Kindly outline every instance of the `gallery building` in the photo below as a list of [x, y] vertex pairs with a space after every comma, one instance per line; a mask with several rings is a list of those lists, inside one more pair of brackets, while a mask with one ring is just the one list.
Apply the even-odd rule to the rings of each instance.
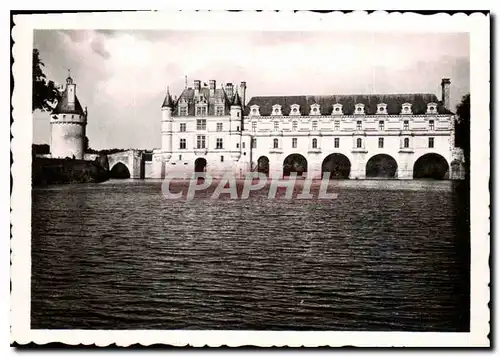
[[246, 101], [246, 81], [236, 86], [230, 83], [217, 87], [215, 80], [210, 80], [206, 86], [196, 79], [191, 87], [187, 86], [178, 97], [172, 97], [168, 89], [161, 109], [162, 115], [161, 149], [155, 150], [152, 165], [152, 177], [162, 178], [169, 174], [191, 174], [195, 172], [205, 172], [214, 176], [220, 176], [229, 170], [239, 176], [251, 171], [261, 171], [272, 177], [284, 177], [295, 171], [300, 176], [320, 179], [326, 171], [331, 178], [363, 179], [368, 178], [390, 178], [401, 179], [424, 178], [454, 179], [463, 177], [463, 154], [454, 145], [454, 116], [450, 107], [450, 79], [444, 78], [441, 83], [441, 100], [434, 93], [345, 95], [255, 96]]

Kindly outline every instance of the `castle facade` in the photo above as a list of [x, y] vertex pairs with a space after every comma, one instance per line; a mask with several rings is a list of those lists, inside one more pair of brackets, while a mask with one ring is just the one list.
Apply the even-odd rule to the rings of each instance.
[[195, 172], [203, 172], [218, 177], [229, 171], [240, 177], [250, 171], [258, 171], [277, 178], [296, 172], [300, 176], [316, 179], [326, 174], [332, 178], [358, 179], [371, 178], [390, 178], [401, 179], [424, 178], [454, 179], [463, 177], [463, 159], [460, 150], [454, 147], [454, 115], [450, 108], [450, 79], [444, 78], [441, 83], [441, 100], [433, 93], [363, 95], [332, 95], [258, 96], [246, 101], [247, 82], [241, 82], [238, 87], [230, 83], [217, 87], [215, 80], [210, 80], [206, 86], [196, 79], [191, 87], [186, 87], [178, 97], [172, 97], [168, 89], [161, 110], [162, 114], [161, 149], [154, 150], [151, 177], [163, 178], [167, 175], [191, 175]]

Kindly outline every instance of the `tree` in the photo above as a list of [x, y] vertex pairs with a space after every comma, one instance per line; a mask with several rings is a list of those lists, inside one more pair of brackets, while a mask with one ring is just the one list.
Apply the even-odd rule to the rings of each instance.
[[463, 97], [461, 102], [457, 106], [456, 115], [457, 113], [457, 118], [455, 128], [455, 146], [462, 148], [464, 153], [464, 156], [466, 172], [468, 172], [469, 168], [470, 152], [470, 94], [468, 94]]
[[51, 111], [56, 100], [60, 100], [60, 94], [53, 81], [48, 81], [42, 69], [45, 64], [41, 61], [39, 52], [37, 49], [33, 49], [32, 86], [33, 91], [32, 96], [32, 111], [38, 110], [47, 111]]

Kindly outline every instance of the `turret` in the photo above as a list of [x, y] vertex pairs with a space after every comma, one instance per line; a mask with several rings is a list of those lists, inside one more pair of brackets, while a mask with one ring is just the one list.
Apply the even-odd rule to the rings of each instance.
[[84, 155], [85, 147], [86, 127], [88, 114], [87, 107], [84, 112], [76, 94], [76, 86], [68, 70], [68, 76], [66, 79], [66, 85], [61, 94], [61, 98], [52, 112], [50, 121], [51, 127], [51, 156], [55, 158], [70, 158], [83, 159]]
[[173, 125], [172, 114], [174, 106], [174, 102], [169, 92], [169, 88], [167, 86], [167, 92], [164, 100], [162, 106], [162, 151], [164, 154], [165, 159], [169, 160], [172, 154], [172, 127]]
[[237, 91], [232, 101], [230, 109], [230, 132], [231, 150], [233, 151], [231, 155], [233, 160], [237, 161], [241, 156], [241, 133], [243, 129], [242, 126], [243, 121], [242, 118], [242, 112], [241, 99]]

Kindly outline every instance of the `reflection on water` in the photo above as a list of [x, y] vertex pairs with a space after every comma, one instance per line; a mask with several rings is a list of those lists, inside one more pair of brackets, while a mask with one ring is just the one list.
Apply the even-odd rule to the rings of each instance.
[[467, 214], [455, 183], [444, 181], [339, 181], [335, 183], [339, 195], [337, 200], [269, 200], [266, 190], [254, 193], [249, 200], [209, 199], [209, 192], [192, 201], [163, 199], [160, 181], [125, 181], [42, 188], [33, 190], [32, 285], [32, 329], [199, 329], [465, 331], [469, 329], [469, 242]]

